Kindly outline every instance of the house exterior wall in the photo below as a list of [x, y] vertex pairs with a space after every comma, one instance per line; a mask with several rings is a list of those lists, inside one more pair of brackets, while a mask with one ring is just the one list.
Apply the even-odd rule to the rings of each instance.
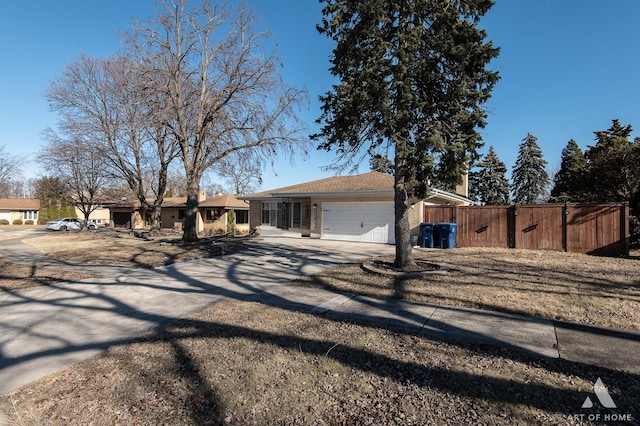
[[[204, 230], [206, 232], [211, 232], [220, 231], [226, 234], [227, 230], [227, 221], [228, 223], [230, 209], [226, 209], [217, 220], [207, 220], [206, 217], [207, 217], [205, 212], [203, 216], [205, 219], [203, 222]], [[250, 228], [249, 223], [243, 224], [239, 224], [236, 222], [235, 226], [237, 231], [244, 232], [242, 231], [248, 232]]]
[[[216, 230], [220, 230], [226, 233], [229, 208], [224, 210], [224, 211], [217, 220], [207, 220], [207, 211], [210, 208], [202, 208], [197, 212], [196, 232], [215, 232]], [[163, 208], [161, 211], [161, 227], [163, 228], [183, 230], [184, 220], [180, 218], [179, 210], [182, 208], [172, 207], [170, 208]], [[249, 231], [249, 223], [245, 224], [236, 224], [236, 229], [240, 231]]]
[[[111, 226], [111, 212], [109, 208], [100, 207], [91, 212], [89, 217], [89, 221], [97, 223], [102, 225]], [[76, 206], [75, 210], [76, 216], [81, 219], [84, 219], [84, 214]]]
[[[393, 202], [393, 196], [363, 197], [331, 197], [324, 196], [320, 197], [311, 197], [307, 199], [277, 199], [273, 198], [261, 200], [250, 200], [249, 220], [251, 228], [256, 228], [263, 233], [270, 232], [272, 227], [266, 227], [262, 225], [262, 203], [283, 201], [292, 202], [301, 202], [303, 215], [302, 214], [301, 228], [291, 228], [284, 230], [279, 230], [278, 234], [284, 232], [291, 235], [305, 236], [309, 236], [313, 238], [320, 238], [322, 233], [322, 208], [324, 203], [333, 202]], [[445, 204], [444, 200], [431, 199], [428, 203], [416, 198], [409, 199], [409, 224], [412, 237], [418, 237], [420, 233], [420, 226], [424, 213], [425, 205], [436, 205]], [[309, 211], [308, 217], [308, 221], [305, 221], [304, 211]]]
[[6, 210], [0, 212], [0, 219], [4, 219], [8, 221], [11, 224], [13, 224], [14, 220], [23, 220], [21, 211], [10, 211]]
[[249, 203], [249, 225], [251, 229], [257, 229], [261, 224], [261, 216], [262, 200], [251, 200]]
[[170, 229], [182, 229], [182, 227], [184, 220], [179, 218], [179, 208], [170, 208], [166, 207], [161, 209], [161, 228]]
[[[249, 225], [263, 233], [272, 233], [273, 227], [262, 225], [262, 202], [278, 202], [301, 203], [301, 208], [300, 227], [291, 227], [278, 232], [293, 235], [317, 238], [321, 238], [322, 222], [322, 207], [324, 203], [333, 202], [393, 202], [393, 197], [384, 196], [372, 197], [339, 197], [323, 196], [319, 197], [299, 198], [290, 198], [282, 199], [270, 198], [262, 200], [251, 200], [249, 212]], [[417, 223], [416, 228], [419, 229], [419, 217], [422, 212], [416, 211], [411, 217], [412, 221]]]
[[[34, 224], [37, 223], [37, 210], [10, 210], [0, 210], [0, 220], [7, 220], [11, 225], [15, 220], [20, 220], [24, 223], [27, 220], [33, 220]], [[35, 218], [25, 218], [24, 212], [35, 212]]]
[[139, 210], [134, 211], [132, 215], [132, 224], [133, 224], [132, 228], [134, 229], [138, 229], [145, 228], [145, 218], [144, 211], [141, 209], [137, 209]]

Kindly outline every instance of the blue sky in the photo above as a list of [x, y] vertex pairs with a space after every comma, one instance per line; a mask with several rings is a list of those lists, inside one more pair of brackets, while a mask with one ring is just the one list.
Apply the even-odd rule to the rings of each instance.
[[[636, 0], [616, 0], [609, 2], [590, 0], [499, 0], [481, 23], [502, 54], [490, 64], [502, 74], [488, 106], [489, 111], [488, 126], [482, 132], [486, 151], [491, 144], [510, 170], [517, 158], [518, 146], [528, 133], [535, 135], [551, 170], [558, 169], [562, 147], [573, 137], [583, 149], [594, 143], [594, 131], [607, 129], [615, 117], [640, 129], [640, 90], [639, 67], [640, 36], [636, 21], [640, 13], [640, 3]], [[119, 30], [128, 29], [132, 18], [143, 19], [150, 17], [155, 8], [155, 0], [46, 0], [28, 1], [6, 0], [0, 15], [0, 143], [10, 153], [32, 159], [43, 144], [41, 137], [43, 129], [56, 124], [56, 116], [50, 112], [43, 95], [51, 81], [82, 52], [92, 56], [109, 56], [120, 48]], [[290, 84], [309, 89], [311, 106], [301, 114], [312, 132], [316, 130], [315, 120], [320, 114], [318, 96], [329, 90], [333, 80], [328, 71], [332, 42], [316, 33], [315, 26], [321, 19], [321, 5], [315, 0], [255, 0], [250, 3], [259, 16], [259, 28], [271, 31], [284, 64], [283, 75]], [[307, 159], [298, 158], [292, 163], [285, 159], [264, 170], [262, 190], [329, 176], [333, 173], [321, 169], [333, 160], [333, 154], [312, 150]], [[36, 162], [30, 162], [25, 170], [26, 177], [37, 177], [40, 173]], [[368, 172], [368, 164], [362, 164], [359, 171]]]

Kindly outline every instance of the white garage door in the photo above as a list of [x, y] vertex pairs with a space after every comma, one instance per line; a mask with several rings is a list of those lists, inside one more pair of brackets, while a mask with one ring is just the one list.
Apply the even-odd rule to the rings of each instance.
[[393, 202], [327, 202], [322, 204], [322, 225], [321, 238], [333, 240], [357, 241], [395, 244], [394, 225], [394, 213]]

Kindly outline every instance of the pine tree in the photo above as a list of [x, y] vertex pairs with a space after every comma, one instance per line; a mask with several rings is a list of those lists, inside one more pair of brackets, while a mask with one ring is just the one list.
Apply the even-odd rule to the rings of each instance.
[[495, 152], [493, 146], [490, 146], [489, 150], [482, 161], [478, 165], [478, 170], [470, 173], [470, 190], [473, 197], [479, 202], [484, 205], [504, 205], [509, 203], [509, 182], [505, 176], [507, 169], [505, 165], [499, 158]]
[[322, 22], [317, 29], [335, 42], [330, 70], [339, 80], [326, 95], [321, 96], [322, 114], [318, 121], [323, 127], [313, 138], [321, 142], [318, 148], [337, 151], [342, 169], [359, 163], [363, 155], [372, 155], [382, 146], [393, 147], [394, 162], [396, 266], [407, 271], [416, 266], [412, 256], [409, 220], [409, 196], [423, 197], [430, 183], [439, 180], [458, 184], [470, 161], [478, 158], [477, 150], [481, 146], [478, 128], [484, 127], [487, 114], [484, 107], [498, 78], [498, 73], [488, 68], [488, 63], [500, 53], [487, 38], [486, 31], [479, 27], [480, 18], [486, 14], [493, 4], [491, 0], [423, 1], [362, 0], [321, 0], [324, 4]]
[[512, 186], [513, 200], [515, 203], [532, 204], [538, 202], [544, 194], [549, 181], [549, 177], [545, 167], [547, 163], [543, 158], [542, 152], [537, 143], [537, 138], [529, 133], [519, 147], [519, 154], [512, 172]]
[[560, 169], [553, 179], [554, 185], [550, 195], [556, 200], [567, 202], [568, 201], [584, 201], [587, 197], [588, 188], [586, 188], [586, 178], [588, 174], [587, 165], [587, 159], [575, 140], [571, 139], [563, 150], [561, 156], [561, 162]]
[[390, 159], [383, 155], [378, 153], [370, 157], [370, 167], [371, 171], [375, 171], [385, 173], [392, 175], [394, 174], [394, 164]]
[[[608, 130], [595, 132], [597, 142], [595, 146], [590, 146], [585, 154], [588, 161], [589, 169], [588, 183], [590, 187], [593, 201], [601, 202], [632, 201], [637, 198], [640, 191], [640, 143], [637, 139], [633, 141], [630, 140], [632, 129], [632, 125], [622, 126], [616, 118]], [[633, 202], [630, 207], [634, 208]]]

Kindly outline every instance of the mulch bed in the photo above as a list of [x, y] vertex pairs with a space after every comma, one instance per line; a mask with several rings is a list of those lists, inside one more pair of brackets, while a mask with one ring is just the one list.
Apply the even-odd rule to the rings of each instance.
[[433, 274], [444, 273], [448, 273], [448, 270], [440, 265], [431, 262], [420, 260], [416, 260], [415, 262], [417, 266], [410, 271], [404, 271], [395, 266], [394, 262], [389, 260], [374, 260], [372, 261], [367, 261], [362, 263], [362, 268], [370, 272], [385, 275], [400, 277], [412, 277]]

